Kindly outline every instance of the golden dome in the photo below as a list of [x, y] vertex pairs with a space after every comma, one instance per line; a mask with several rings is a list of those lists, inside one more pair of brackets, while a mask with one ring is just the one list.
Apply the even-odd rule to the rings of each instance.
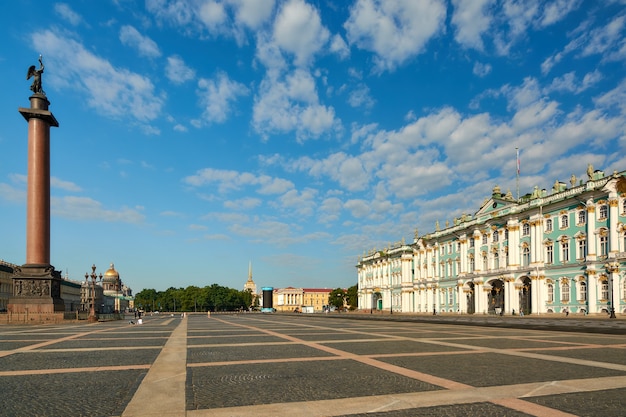
[[119, 273], [115, 270], [114, 265], [112, 262], [109, 269], [104, 273], [104, 276], [103, 281], [118, 281], [119, 279]]

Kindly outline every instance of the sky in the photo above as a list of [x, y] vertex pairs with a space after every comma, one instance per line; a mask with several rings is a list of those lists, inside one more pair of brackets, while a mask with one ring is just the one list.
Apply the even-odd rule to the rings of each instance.
[[626, 170], [626, 1], [372, 0], [151, 0], [51, 1], [25, 0], [3, 3], [0, 19], [0, 259], [20, 265], [26, 261], [26, 186], [28, 126], [17, 108], [29, 106], [28, 67], [44, 56], [43, 87], [60, 126], [51, 128], [51, 264], [67, 278], [80, 281], [94, 263], [103, 274], [113, 262], [123, 281], [135, 291], [218, 284], [243, 290], [251, 263], [256, 286], [323, 288], [348, 287], [357, 284], [356, 265], [363, 253], [401, 241], [412, 242], [416, 227], [422, 235], [464, 213], [474, 214], [496, 185], [517, 195], [517, 147], [520, 165], [519, 188], [522, 196], [537, 186], [550, 190], [556, 179], [567, 183], [572, 174], [584, 179], [588, 163], [609, 173]]

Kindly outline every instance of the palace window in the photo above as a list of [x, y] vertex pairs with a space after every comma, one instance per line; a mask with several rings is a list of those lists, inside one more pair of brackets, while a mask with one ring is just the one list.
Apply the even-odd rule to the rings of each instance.
[[587, 286], [586, 282], [582, 281], [580, 282], [579, 283], [579, 301], [586, 301], [587, 299]]
[[473, 237], [469, 239], [469, 247], [471, 248], [475, 247], [475, 241]]
[[483, 271], [487, 271], [488, 269], [488, 256], [485, 252], [482, 257], [483, 262]]
[[586, 211], [584, 210], [580, 210], [578, 213], [578, 225], [582, 225], [586, 223]]
[[499, 255], [498, 252], [494, 252], [494, 269], [499, 269], [500, 267], [499, 259]]
[[453, 305], [454, 303], [454, 292], [452, 288], [451, 287], [448, 291], [448, 303], [449, 305]]
[[482, 239], [482, 243], [483, 245], [488, 243], [488, 238], [487, 234], [483, 234]]
[[626, 280], [624, 280], [622, 287], [622, 299], [626, 299]]
[[581, 260], [585, 259], [587, 254], [586, 239], [582, 239], [578, 240], [578, 250], [577, 259]]
[[498, 231], [494, 231], [493, 234], [492, 238], [493, 242], [498, 242], [499, 240], [499, 236]]
[[508, 240], [509, 234], [509, 233], [508, 229], [505, 229], [504, 232], [504, 239], [507, 240]]
[[565, 240], [561, 242], [561, 262], [566, 263], [564, 262], [569, 262], [569, 242]]
[[622, 214], [626, 215], [626, 199], [623, 199], [622, 202]]
[[529, 266], [530, 262], [530, 250], [528, 246], [524, 246], [522, 250], [522, 266]]
[[609, 247], [608, 236], [600, 236], [600, 250], [599, 255], [605, 257], [608, 255], [609, 250], [608, 245]]
[[524, 223], [522, 227], [522, 236], [529, 236], [530, 234], [530, 227], [529, 223]]
[[561, 302], [569, 302], [570, 300], [570, 286], [568, 282], [562, 282], [561, 285]]
[[553, 224], [552, 219], [547, 219], [546, 222], [546, 232], [551, 232], [553, 229]]
[[609, 280], [605, 279], [601, 281], [601, 285], [600, 296], [601, 300], [608, 300], [609, 298], [609, 288], [608, 281]]
[[475, 268], [475, 260], [473, 256], [470, 256], [469, 259], [469, 272], [472, 273], [474, 272]]
[[555, 263], [554, 262], [554, 247], [552, 243], [546, 245], [546, 263], [551, 264]]
[[560, 217], [561, 224], [560, 225], [560, 226], [562, 229], [570, 227], [569, 226], [569, 219], [567, 214], [565, 214]]
[[599, 219], [606, 219], [608, 216], [608, 206], [605, 204], [604, 204], [599, 207]]
[[554, 288], [553, 284], [549, 283], [547, 287], [547, 292], [548, 302], [551, 303], [554, 301]]

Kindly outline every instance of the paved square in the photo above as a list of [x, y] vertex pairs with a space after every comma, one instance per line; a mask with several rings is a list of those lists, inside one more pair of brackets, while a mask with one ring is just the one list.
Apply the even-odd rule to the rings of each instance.
[[[438, 319], [371, 318], [356, 314], [338, 315], [225, 314], [211, 316], [190, 314], [186, 317], [163, 315], [146, 317], [142, 326], [121, 322], [33, 326], [0, 326], [0, 390], [3, 394], [3, 414], [49, 416], [246, 416], [374, 416], [395, 417], [441, 415], [446, 416], [605, 416], [622, 414], [626, 385], [626, 334], [598, 334], [609, 327], [602, 323], [568, 321], [554, 325], [562, 331], [535, 330], [532, 325], [539, 322], [542, 328], [551, 322], [545, 318], [513, 322], [493, 322], [499, 327], [488, 327], [489, 318], [479, 317], [475, 326], [465, 317], [463, 323], [447, 324]], [[610, 332], [626, 324], [614, 321]], [[579, 327], [596, 333], [573, 332]]]

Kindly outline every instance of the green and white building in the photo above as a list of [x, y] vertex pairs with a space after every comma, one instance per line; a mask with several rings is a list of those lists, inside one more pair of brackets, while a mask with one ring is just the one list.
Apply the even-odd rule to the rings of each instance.
[[551, 192], [537, 189], [517, 200], [509, 193], [502, 195], [498, 186], [475, 214], [462, 216], [428, 234], [420, 236], [416, 230], [413, 243], [399, 242], [381, 250], [373, 250], [360, 257], [357, 264], [359, 309], [414, 313], [491, 314], [540, 314], [569, 312], [573, 314], [608, 314], [614, 306], [616, 315], [626, 314], [626, 172], [616, 172], [609, 176], [589, 166], [586, 180], [578, 180], [573, 175], [568, 184], [556, 181]]

